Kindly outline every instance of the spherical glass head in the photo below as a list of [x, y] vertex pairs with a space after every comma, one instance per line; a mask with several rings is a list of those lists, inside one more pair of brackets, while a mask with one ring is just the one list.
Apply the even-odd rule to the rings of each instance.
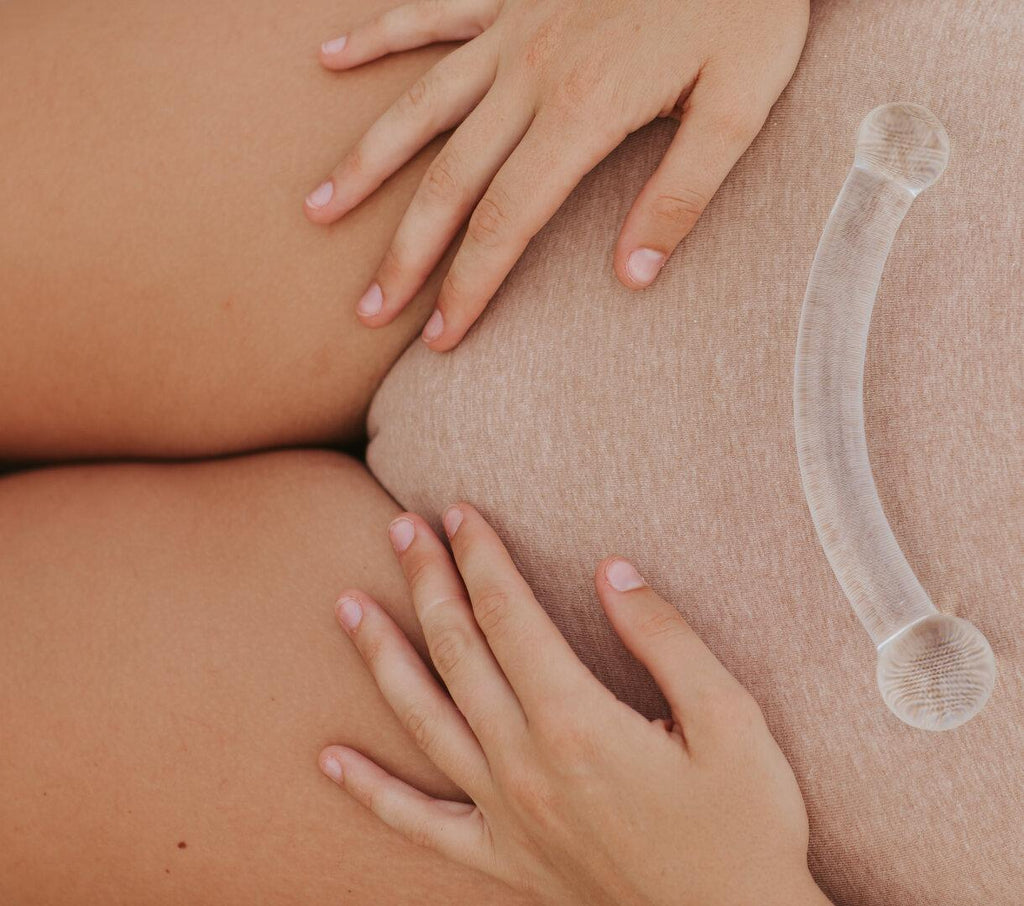
[[945, 169], [949, 158], [949, 138], [941, 122], [926, 107], [904, 103], [892, 103], [875, 108], [863, 120], [858, 131], [855, 164], [863, 168], [880, 174], [897, 183], [916, 195], [936, 181]]
[[885, 702], [892, 712], [904, 722], [914, 727], [929, 730], [954, 729], [969, 720], [984, 707], [993, 689], [996, 672], [994, 655], [984, 635], [970, 622], [944, 614], [936, 614], [913, 624], [880, 647], [877, 669], [878, 684]]

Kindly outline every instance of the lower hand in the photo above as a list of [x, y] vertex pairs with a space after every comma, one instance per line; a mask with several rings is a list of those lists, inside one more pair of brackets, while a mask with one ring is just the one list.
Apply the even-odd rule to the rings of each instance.
[[448, 272], [422, 338], [436, 351], [450, 350], [461, 341], [526, 247], [582, 178], [628, 135], [657, 117], [678, 117], [681, 126], [660, 165], [636, 199], [624, 223], [614, 255], [615, 273], [628, 288], [649, 286], [677, 244], [689, 232], [731, 168], [756, 135], [795, 68], [807, 31], [809, 0], [416, 0], [399, 6], [322, 46], [320, 61], [331, 70], [350, 69], [391, 53], [441, 41], [469, 40], [443, 59], [375, 122], [334, 171], [306, 200], [306, 215], [316, 223], [332, 223], [360, 203], [435, 136], [458, 127], [428, 169], [357, 312], [368, 327], [390, 324], [423, 284], [465, 222], [466, 234]]
[[677, 611], [649, 588], [626, 559], [609, 558], [598, 566], [595, 583], [602, 607], [622, 640], [658, 683], [670, 707], [672, 719], [650, 721], [620, 701], [584, 667], [535, 598], [495, 533], [472, 507], [463, 504], [447, 509], [443, 519], [455, 559], [422, 519], [407, 513], [391, 523], [389, 533], [411, 591], [414, 606], [446, 693], [385, 610], [359, 590], [344, 593], [336, 611], [397, 717], [436, 766], [467, 793], [472, 802], [438, 800], [418, 791], [349, 747], [330, 746], [320, 756], [322, 770], [399, 833], [456, 861], [478, 869], [547, 904], [713, 906], [828, 903], [812, 881], [807, 866], [808, 827], [805, 809], [792, 771], [769, 732], [757, 704], [691, 630]]

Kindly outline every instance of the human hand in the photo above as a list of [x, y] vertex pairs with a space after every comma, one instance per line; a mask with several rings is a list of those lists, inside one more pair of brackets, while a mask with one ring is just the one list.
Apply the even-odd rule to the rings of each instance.
[[422, 337], [434, 350], [445, 351], [459, 344], [526, 247], [583, 177], [628, 135], [657, 117], [675, 116], [682, 122], [660, 165], [635, 200], [623, 226], [614, 255], [614, 272], [628, 288], [649, 286], [675, 247], [689, 232], [729, 171], [762, 127], [770, 108], [794, 72], [807, 33], [808, 0], [418, 0], [395, 8], [321, 47], [321, 62], [331, 70], [349, 69], [391, 53], [441, 41], [469, 40], [438, 63], [374, 123], [333, 172], [305, 201], [306, 216], [318, 223], [333, 223], [363, 200], [434, 137], [459, 125], [424, 175], [370, 286], [356, 307], [362, 322], [372, 328], [389, 324], [415, 295], [468, 218], [465, 237], [446, 275]]
[[446, 694], [398, 627], [380, 606], [361, 591], [345, 592], [336, 611], [393, 710], [430, 760], [472, 798], [472, 803], [434, 799], [388, 773], [354, 749], [331, 745], [319, 756], [322, 770], [394, 829], [415, 842], [497, 878], [547, 904], [705, 906], [826, 904], [807, 869], [808, 826], [805, 809], [793, 773], [769, 732], [757, 704], [715, 658], [675, 610], [646, 585], [627, 560], [610, 557], [598, 566], [595, 583], [605, 613], [629, 649], [649, 669], [670, 704], [672, 721], [649, 721], [620, 701], [583, 666], [534, 597], [495, 533], [471, 506], [449, 507], [443, 518], [455, 559], [423, 520], [407, 513], [388, 528], [434, 663], [451, 697]]

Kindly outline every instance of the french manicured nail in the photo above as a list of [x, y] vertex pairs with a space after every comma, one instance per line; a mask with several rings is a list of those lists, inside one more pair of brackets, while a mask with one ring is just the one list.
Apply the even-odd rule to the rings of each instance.
[[626, 269], [629, 276], [636, 283], [645, 286], [653, 282], [664, 264], [666, 259], [663, 253], [647, 248], [641, 248], [633, 251], [627, 258]]
[[321, 46], [322, 51], [326, 54], [334, 54], [343, 50], [347, 43], [347, 36], [343, 35], [334, 39], [326, 41]]
[[456, 506], [451, 506], [443, 513], [442, 520], [446, 533], [449, 538], [454, 536], [463, 521], [463, 516], [460, 509]]
[[402, 553], [410, 546], [415, 534], [415, 528], [411, 520], [401, 517], [392, 522], [389, 527], [388, 532], [391, 542], [396, 553]]
[[314, 209], [318, 209], [322, 208], [329, 203], [334, 193], [333, 182], [329, 180], [322, 183], [307, 196], [306, 202], [309, 207]]
[[341, 599], [336, 606], [336, 610], [339, 620], [347, 630], [351, 631], [358, 627], [363, 615], [363, 611], [359, 602], [353, 598], [345, 596]]
[[622, 559], [615, 559], [606, 568], [606, 577], [610, 585], [618, 591], [628, 591], [643, 587], [646, 583], [636, 569], [629, 561]]
[[442, 334], [444, 327], [444, 322], [442, 314], [439, 310], [435, 310], [424, 326], [422, 333], [422, 339], [428, 343], [436, 339]]
[[343, 779], [343, 769], [340, 760], [331, 754], [320, 758], [320, 768], [324, 774], [337, 783], [341, 783]]
[[381, 311], [383, 303], [383, 297], [381, 288], [378, 283], [374, 282], [369, 287], [359, 301], [357, 305], [357, 310], [359, 314], [366, 316], [373, 316], [377, 314]]

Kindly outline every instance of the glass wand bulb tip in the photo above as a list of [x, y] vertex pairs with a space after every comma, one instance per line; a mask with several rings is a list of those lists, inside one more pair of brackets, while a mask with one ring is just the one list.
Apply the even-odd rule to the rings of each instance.
[[940, 613], [916, 622], [883, 644], [878, 651], [877, 680], [885, 703], [896, 716], [913, 727], [929, 730], [943, 730], [955, 728], [968, 721], [984, 707], [993, 689], [996, 672], [994, 655], [986, 638], [971, 622]]

